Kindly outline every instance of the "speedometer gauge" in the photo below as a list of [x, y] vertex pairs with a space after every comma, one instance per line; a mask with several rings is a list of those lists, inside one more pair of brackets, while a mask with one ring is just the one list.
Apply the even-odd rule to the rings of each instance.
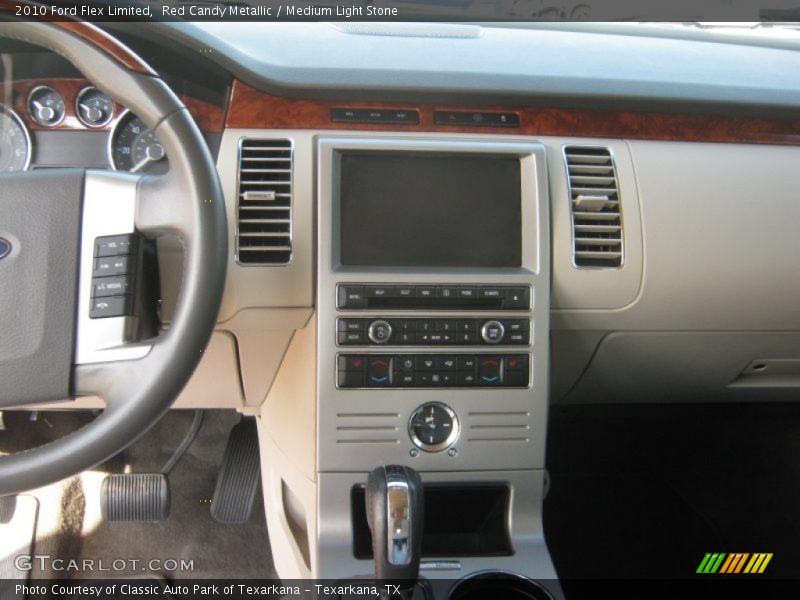
[[154, 132], [150, 129], [133, 113], [127, 111], [118, 122], [111, 136], [109, 153], [112, 165], [117, 170], [155, 174], [165, 173], [168, 169], [168, 162], [164, 148], [156, 137]]
[[0, 105], [0, 172], [22, 171], [27, 169], [30, 163], [32, 148], [30, 137], [21, 119], [10, 109]]

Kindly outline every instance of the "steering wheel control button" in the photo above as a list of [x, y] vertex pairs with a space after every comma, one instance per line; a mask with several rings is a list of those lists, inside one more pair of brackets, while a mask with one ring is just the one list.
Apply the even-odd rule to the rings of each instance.
[[388, 321], [382, 320], [378, 320], [371, 323], [368, 330], [369, 339], [376, 344], [387, 344], [391, 338], [392, 332], [392, 328]]
[[137, 236], [132, 235], [123, 235], [100, 237], [95, 239], [95, 257], [103, 257], [125, 255], [134, 253], [136, 248]]
[[98, 277], [124, 275], [132, 272], [134, 262], [131, 256], [117, 256], [113, 257], [104, 257], [96, 259], [93, 274], [94, 277]]
[[390, 387], [393, 382], [392, 376], [393, 374], [393, 358], [389, 356], [369, 356], [367, 359], [366, 383], [368, 387]]
[[481, 328], [481, 338], [488, 344], [498, 344], [503, 341], [505, 333], [505, 327], [500, 321], [486, 321]]
[[94, 278], [92, 284], [92, 297], [103, 297], [121, 295], [132, 293], [134, 281], [132, 277], [128, 276], [118, 276], [116, 277], [106, 277]]
[[459, 422], [455, 412], [447, 405], [435, 402], [420, 405], [412, 414], [409, 421], [409, 435], [414, 445], [426, 452], [437, 452], [448, 449], [457, 441], [459, 433]]
[[133, 301], [131, 294], [122, 296], [116, 296], [93, 298], [90, 309], [90, 318], [96, 319], [101, 318], [122, 317], [132, 315]]

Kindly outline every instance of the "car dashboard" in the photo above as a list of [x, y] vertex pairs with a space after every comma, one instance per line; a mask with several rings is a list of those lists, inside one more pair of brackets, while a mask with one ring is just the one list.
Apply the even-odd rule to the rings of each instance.
[[[442, 517], [437, 546], [422, 554], [432, 579], [496, 569], [540, 580], [557, 579], [543, 538], [541, 507], [546, 490], [545, 453], [548, 413], [552, 406], [791, 401], [800, 385], [799, 284], [786, 260], [798, 253], [796, 186], [800, 91], [790, 74], [800, 65], [797, 52], [744, 43], [599, 31], [408, 23], [364, 29], [320, 23], [248, 26], [239, 24], [163, 25], [140, 31], [117, 25], [113, 32], [148, 59], [187, 105], [213, 152], [225, 196], [229, 230], [228, 275], [217, 327], [193, 378], [175, 403], [178, 408], [229, 408], [258, 417], [265, 502], [273, 554], [280, 577], [338, 577], [369, 573], [365, 525], [356, 516], [367, 471], [380, 464], [407, 464], [419, 470], [443, 503], [487, 494], [504, 517], [475, 528], [476, 543], [468, 552], [446, 541], [458, 524]], [[0, 170], [78, 167], [156, 173], [169, 167], [161, 147], [136, 118], [51, 54], [20, 49], [5, 55], [2, 122], [5, 132]], [[181, 244], [159, 240], [160, 315], [165, 325], [180, 291]], [[96, 398], [78, 398], [69, 407], [99, 408]], [[179, 47], [179, 58], [165, 59], [167, 45]], [[769, 74], [755, 67], [761, 59], [775, 66]]]

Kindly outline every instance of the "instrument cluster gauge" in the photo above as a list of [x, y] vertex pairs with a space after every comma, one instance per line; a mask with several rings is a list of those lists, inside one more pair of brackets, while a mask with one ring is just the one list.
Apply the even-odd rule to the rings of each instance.
[[29, 167], [32, 153], [32, 146], [30, 136], [21, 119], [10, 109], [0, 105], [0, 172], [12, 172], [25, 170]]
[[114, 169], [136, 173], [163, 174], [168, 170], [168, 162], [164, 148], [155, 135], [136, 115], [128, 111], [117, 122], [110, 138], [109, 157]]
[[66, 113], [64, 99], [57, 91], [47, 86], [36, 86], [30, 93], [28, 99], [28, 110], [32, 119], [41, 126], [52, 127], [59, 124], [64, 118]]
[[97, 128], [105, 126], [113, 119], [114, 113], [114, 105], [110, 98], [93, 86], [89, 86], [82, 89], [77, 96], [75, 108], [78, 119], [85, 125], [92, 128]]

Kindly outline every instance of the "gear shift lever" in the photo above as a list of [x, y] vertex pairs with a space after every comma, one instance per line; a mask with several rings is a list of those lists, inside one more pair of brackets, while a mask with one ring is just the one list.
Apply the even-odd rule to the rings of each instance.
[[419, 574], [424, 513], [422, 484], [418, 473], [408, 466], [386, 465], [374, 469], [368, 476], [366, 491], [366, 505], [367, 519], [371, 532], [376, 578], [398, 584], [410, 595]]

